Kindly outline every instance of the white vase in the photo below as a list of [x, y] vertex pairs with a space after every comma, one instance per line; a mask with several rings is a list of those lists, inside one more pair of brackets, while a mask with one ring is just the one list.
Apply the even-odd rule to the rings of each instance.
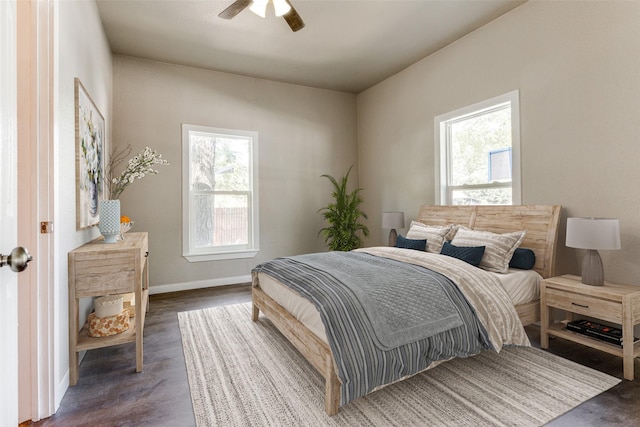
[[120, 232], [120, 200], [101, 200], [99, 203], [99, 208], [100, 220], [98, 226], [100, 232], [105, 238], [104, 243], [116, 243]]

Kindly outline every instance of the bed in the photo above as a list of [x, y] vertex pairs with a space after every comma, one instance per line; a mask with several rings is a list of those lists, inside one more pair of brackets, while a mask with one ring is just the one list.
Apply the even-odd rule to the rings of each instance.
[[[330, 415], [336, 414], [341, 404], [341, 383], [336, 366], [336, 360], [329, 344], [317, 307], [293, 290], [284, 285], [276, 276], [254, 270], [252, 292], [252, 320], [257, 321], [261, 311], [300, 352], [325, 378], [325, 411]], [[527, 231], [519, 243], [519, 248], [526, 248], [535, 254], [535, 262], [531, 270], [542, 278], [554, 276], [556, 243], [560, 206], [552, 205], [504, 206], [432, 206], [426, 205], [421, 208], [416, 222], [434, 227], [444, 227], [454, 224], [480, 233], [487, 232], [500, 234]], [[453, 262], [443, 255], [419, 254], [412, 250], [379, 247], [363, 249], [364, 255], [353, 254], [359, 256], [391, 257], [392, 261], [414, 265], [422, 263], [422, 256], [437, 264]], [[538, 321], [540, 313], [539, 300], [534, 292], [534, 297], [525, 299], [523, 303], [514, 304], [511, 299], [500, 304], [509, 304], [519, 322], [515, 334], [525, 334], [521, 327]], [[484, 323], [492, 323], [490, 310], [486, 310]], [[449, 359], [445, 358], [428, 364], [427, 369]], [[515, 338], [515, 344], [523, 342], [521, 338]], [[467, 279], [455, 278], [463, 283]], [[445, 264], [444, 271], [449, 271]], [[490, 275], [483, 272], [484, 277]], [[497, 349], [501, 348], [501, 341]]]

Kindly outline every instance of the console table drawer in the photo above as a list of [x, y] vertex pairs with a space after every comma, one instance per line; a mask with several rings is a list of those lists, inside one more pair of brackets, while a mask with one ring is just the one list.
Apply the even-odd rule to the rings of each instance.
[[547, 306], [558, 308], [571, 312], [601, 319], [616, 323], [622, 323], [622, 305], [618, 302], [610, 301], [586, 295], [569, 292], [553, 289], [546, 289], [546, 300]]
[[123, 252], [93, 256], [84, 254], [75, 258], [75, 281], [76, 293], [78, 297], [86, 297], [100, 295], [119, 293], [124, 293], [133, 292], [135, 284], [134, 277], [136, 269], [135, 257], [132, 257], [131, 251], [123, 251]]
[[129, 293], [134, 291], [134, 285], [136, 278], [134, 270], [126, 270], [128, 271], [107, 272], [97, 275], [90, 275], [76, 276], [76, 297], [81, 298], [90, 297], [98, 295], [109, 295], [114, 294]]

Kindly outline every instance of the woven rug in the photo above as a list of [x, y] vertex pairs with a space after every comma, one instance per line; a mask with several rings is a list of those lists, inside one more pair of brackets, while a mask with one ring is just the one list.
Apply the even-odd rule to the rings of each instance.
[[324, 380], [263, 315], [255, 323], [250, 320], [251, 305], [247, 303], [178, 313], [187, 370], [196, 422], [199, 427], [218, 426], [530, 426], [541, 425], [619, 383], [618, 379], [534, 348], [506, 348], [499, 354], [488, 351], [474, 357], [449, 361], [404, 381], [393, 384], [343, 406], [337, 415], [329, 418], [324, 411]]

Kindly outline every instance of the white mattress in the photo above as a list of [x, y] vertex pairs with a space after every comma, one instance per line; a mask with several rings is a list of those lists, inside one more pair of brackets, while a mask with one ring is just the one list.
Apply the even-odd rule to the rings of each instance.
[[[313, 304], [308, 300], [270, 276], [260, 272], [258, 276], [261, 289], [276, 302], [284, 308], [318, 337], [326, 343], [328, 343], [324, 326], [321, 319], [320, 314]], [[510, 269], [507, 274], [493, 273], [498, 279], [515, 305], [522, 304], [533, 301], [539, 298], [539, 287], [542, 277], [536, 272], [532, 270], [526, 270]]]
[[504, 274], [498, 273], [492, 273], [499, 281], [511, 299], [514, 305], [524, 304], [539, 299], [539, 294], [540, 284], [543, 279], [540, 274], [533, 270], [509, 269], [508, 273]]
[[265, 273], [259, 273], [258, 276], [261, 289], [276, 302], [284, 308], [319, 338], [326, 343], [328, 342], [324, 326], [321, 319], [319, 311], [315, 307], [313, 303]]

